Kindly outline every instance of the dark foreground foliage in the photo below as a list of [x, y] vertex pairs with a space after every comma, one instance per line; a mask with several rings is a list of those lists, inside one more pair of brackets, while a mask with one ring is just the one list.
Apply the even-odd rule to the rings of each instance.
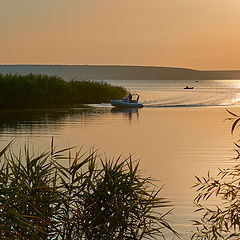
[[51, 151], [35, 155], [29, 152], [28, 146], [18, 154], [9, 150], [11, 143], [0, 152], [0, 239], [71, 239], [106, 240], [143, 239], [143, 237], [159, 239], [165, 238], [163, 233], [167, 230], [177, 235], [165, 218], [167, 214], [161, 210], [169, 205], [167, 200], [158, 196], [159, 191], [154, 191], [153, 179], [144, 177], [139, 174], [138, 163], [133, 163], [130, 157], [124, 160], [119, 159], [111, 160], [103, 159], [93, 150], [88, 153], [76, 152], [73, 157], [70, 149], [57, 150], [51, 147]]
[[[194, 187], [197, 188], [198, 195], [196, 197], [194, 201], [198, 211], [202, 213], [202, 217], [200, 221], [194, 221], [194, 223], [197, 227], [197, 232], [193, 234], [192, 239], [201, 240], [209, 240], [232, 239], [236, 240], [240, 238], [240, 165], [237, 161], [237, 164], [231, 168], [227, 169], [219, 169], [219, 172], [217, 176], [210, 176], [210, 172], [206, 177], [200, 178], [196, 176], [197, 182]], [[233, 121], [231, 132], [233, 135], [240, 123], [240, 116], [228, 111], [233, 116], [229, 119]], [[240, 149], [239, 140], [233, 144], [235, 144], [236, 148], [235, 150], [237, 154], [236, 160], [240, 160]], [[213, 199], [217, 202], [215, 206], [208, 206], [208, 199]]]
[[29, 106], [54, 105], [66, 104], [81, 103], [105, 103], [110, 102], [111, 99], [121, 99], [127, 92], [125, 88], [108, 84], [103, 82], [85, 81], [79, 81], [73, 80], [68, 82], [57, 76], [39, 75], [30, 74], [26, 75], [13, 75], [9, 74], [5, 75], [0, 74], [0, 88], [1, 92], [0, 97], [0, 108]]

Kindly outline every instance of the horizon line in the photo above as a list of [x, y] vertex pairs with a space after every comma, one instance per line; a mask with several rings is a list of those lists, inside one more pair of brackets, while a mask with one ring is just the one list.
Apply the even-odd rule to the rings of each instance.
[[162, 68], [167, 68], [182, 69], [198, 71], [240, 71], [240, 69], [211, 69], [207, 70], [190, 68], [191, 67], [182, 67], [170, 66], [152, 65], [134, 65], [116, 64], [0, 64], [0, 66], [87, 66], [106, 67], [143, 67]]

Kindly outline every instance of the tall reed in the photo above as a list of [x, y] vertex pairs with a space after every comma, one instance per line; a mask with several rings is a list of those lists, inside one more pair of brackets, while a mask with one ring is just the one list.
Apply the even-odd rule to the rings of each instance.
[[10, 148], [13, 143], [9, 143], [0, 153], [0, 239], [7, 239], [101, 239], [105, 240], [116, 239], [143, 239], [143, 237], [154, 238], [164, 238], [164, 232], [168, 230], [177, 235], [165, 218], [170, 211], [162, 211], [170, 205], [167, 200], [158, 196], [160, 190], [154, 191], [154, 180], [141, 175], [139, 169], [139, 163], [134, 162], [131, 157], [121, 160], [121, 157], [114, 159], [106, 159], [101, 157], [97, 151], [84, 152], [80, 151], [76, 152], [72, 155], [71, 148], [57, 150], [52, 146], [50, 151], [37, 154], [30, 153], [28, 146], [16, 155]]
[[[235, 240], [240, 239], [240, 163], [239, 165], [240, 154], [239, 135], [237, 135], [237, 140], [235, 143], [235, 152], [237, 153], [235, 166], [225, 169], [218, 169], [218, 173], [215, 177], [209, 173], [204, 177], [196, 177], [196, 183], [194, 186], [197, 190], [197, 195], [194, 200], [196, 207], [196, 211], [201, 213], [201, 219], [193, 221], [197, 231], [192, 235], [192, 239], [201, 240], [209, 240], [231, 239]], [[239, 125], [240, 121], [240, 116], [229, 111], [228, 112], [232, 115], [229, 119], [233, 121], [231, 131], [233, 135]], [[215, 202], [214, 206], [208, 203], [210, 199]]]
[[4, 75], [0, 74], [0, 108], [30, 106], [53, 105], [80, 103], [105, 103], [110, 102], [111, 99], [119, 99], [126, 95], [127, 91], [125, 88], [118, 86], [113, 86], [104, 82], [86, 81], [79, 81], [73, 80], [68, 82], [57, 76], [39, 75], [30, 74], [26, 75], [14, 75], [10, 74]]

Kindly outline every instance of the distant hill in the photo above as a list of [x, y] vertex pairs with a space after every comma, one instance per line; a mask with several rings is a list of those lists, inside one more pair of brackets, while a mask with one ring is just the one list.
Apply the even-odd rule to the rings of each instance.
[[181, 80], [187, 79], [185, 80], [191, 79], [195, 80], [214, 79], [240, 79], [240, 70], [218, 71], [202, 71], [184, 68], [162, 67], [140, 66], [79, 66], [82, 70], [83, 74], [88, 78], [93, 79], [122, 79], [122, 80], [126, 79], [147, 80], [145, 79], [160, 80]]
[[0, 73], [14, 73], [21, 74], [36, 73], [54, 75], [58, 75], [62, 76], [67, 79], [72, 78], [78, 78], [94, 80], [106, 80], [110, 79], [125, 80], [145, 80], [150, 79], [155, 80], [199, 80], [236, 79], [240, 79], [240, 70], [228, 70], [206, 71], [195, 70], [186, 68], [161, 67], [147, 66], [113, 66], [91, 65], [0, 65]]

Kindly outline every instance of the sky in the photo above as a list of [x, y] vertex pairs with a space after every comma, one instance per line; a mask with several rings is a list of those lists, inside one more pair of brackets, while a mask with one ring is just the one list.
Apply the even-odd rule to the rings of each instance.
[[137, 65], [183, 67], [205, 70], [212, 69], [240, 69], [240, 0], [40, 0], [0, 0], [0, 64], [64, 64], [97, 65]]

